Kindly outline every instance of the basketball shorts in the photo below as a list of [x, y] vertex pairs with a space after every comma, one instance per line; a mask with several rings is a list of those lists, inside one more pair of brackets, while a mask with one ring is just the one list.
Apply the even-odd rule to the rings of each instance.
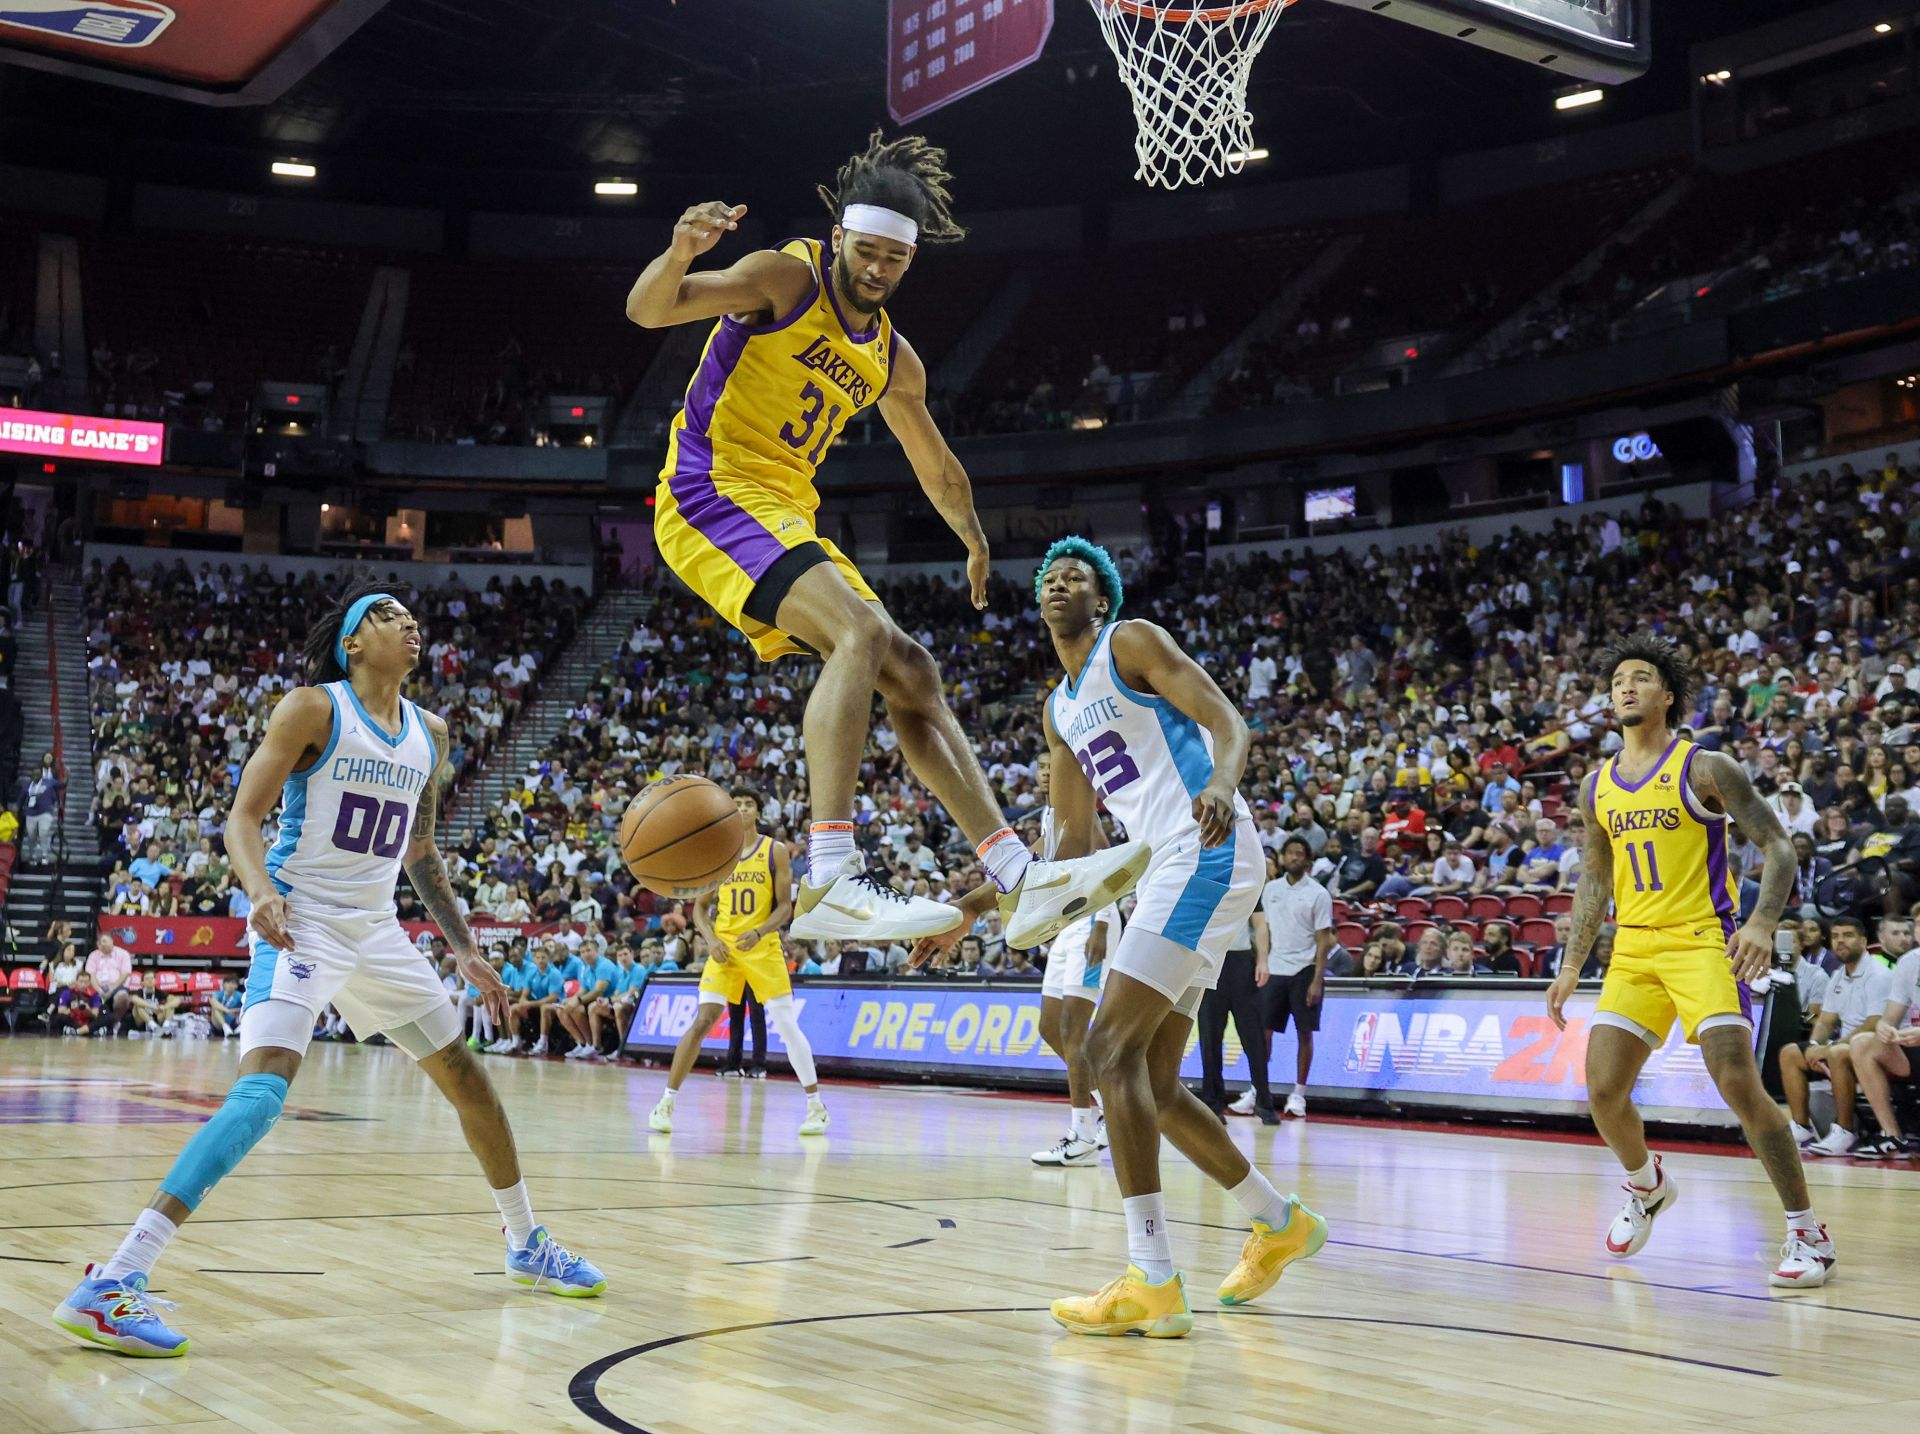
[[778, 997], [790, 994], [792, 988], [781, 945], [777, 938], [769, 938], [751, 953], [730, 953], [724, 964], [709, 959], [702, 971], [699, 987], [700, 1003], [734, 1004], [741, 1001], [749, 983], [762, 1006]]
[[377, 912], [328, 906], [302, 898], [297, 892], [288, 897], [288, 929], [293, 949], [282, 950], [249, 930], [251, 962], [243, 1003], [242, 1044], [250, 1028], [265, 1029], [251, 1018], [256, 1007], [267, 1001], [294, 1003], [316, 1020], [330, 1002], [359, 1038], [386, 1033], [417, 1023], [432, 1031], [443, 1018], [446, 1040], [456, 1036], [459, 1022], [451, 1000], [433, 968], [390, 910]]
[[1103, 986], [1108, 962], [1104, 960], [1088, 971], [1087, 952], [1095, 926], [1107, 919], [1107, 952], [1111, 954], [1120, 933], [1118, 914], [1110, 906], [1095, 916], [1077, 921], [1062, 930], [1050, 945], [1041, 989], [1043, 997], [1070, 998], [1096, 1002]]
[[[1751, 1028], [1753, 1021], [1751, 993], [1745, 984], [1734, 979], [1725, 941], [1713, 926], [1702, 928], [1689, 925], [1681, 928], [1619, 928], [1593, 1022], [1627, 1029], [1656, 1049], [1664, 1043], [1677, 1015], [1688, 1043], [1698, 1044], [1701, 1031], [1720, 1025], [1738, 1024]], [[1714, 944], [1700, 944], [1704, 933]]]
[[1193, 1015], [1204, 992], [1215, 987], [1226, 952], [1238, 942], [1257, 904], [1265, 881], [1265, 858], [1254, 823], [1242, 818], [1228, 841], [1214, 849], [1202, 849], [1197, 831], [1156, 850], [1135, 892], [1135, 907], [1108, 966], [1163, 993], [1184, 1015]]
[[801, 574], [822, 562], [831, 562], [859, 598], [876, 604], [879, 600], [846, 554], [816, 532], [811, 508], [770, 485], [712, 474], [678, 474], [658, 485], [654, 536], [661, 557], [684, 583], [747, 638], [763, 662], [809, 649], [772, 624], [782, 599]]

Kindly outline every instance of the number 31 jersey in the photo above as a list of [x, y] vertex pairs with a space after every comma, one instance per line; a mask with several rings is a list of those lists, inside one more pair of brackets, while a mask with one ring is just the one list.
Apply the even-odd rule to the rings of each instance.
[[265, 859], [268, 872], [281, 892], [338, 907], [368, 910], [391, 909], [415, 810], [435, 764], [435, 747], [420, 709], [402, 697], [399, 734], [386, 732], [367, 712], [348, 681], [322, 684], [333, 706], [330, 739], [317, 761], [290, 774], [284, 786], [278, 838]]
[[[1197, 838], [1198, 826], [1192, 815], [1192, 801], [1214, 776], [1211, 733], [1162, 697], [1137, 693], [1120, 678], [1110, 647], [1119, 622], [1103, 627], [1079, 675], [1061, 682], [1047, 698], [1054, 731], [1072, 753], [1110, 813], [1124, 826], [1128, 839], [1148, 841], [1157, 852], [1170, 850], [1178, 840]], [[1234, 801], [1237, 818], [1252, 820], [1248, 805], [1236, 790]]]

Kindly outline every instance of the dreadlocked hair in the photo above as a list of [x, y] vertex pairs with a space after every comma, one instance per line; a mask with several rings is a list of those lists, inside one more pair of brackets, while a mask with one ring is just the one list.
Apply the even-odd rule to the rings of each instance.
[[336, 659], [334, 649], [348, 611], [357, 600], [370, 594], [385, 592], [404, 599], [394, 583], [365, 580], [353, 585], [340, 594], [319, 616], [309, 630], [303, 646], [303, 663], [309, 684], [318, 685], [347, 678], [348, 674]]
[[1649, 632], [1640, 632], [1617, 641], [1604, 652], [1601, 659], [1601, 676], [1610, 684], [1619, 666], [1628, 661], [1642, 661], [1651, 665], [1659, 676], [1663, 687], [1674, 697], [1668, 713], [1668, 723], [1676, 726], [1687, 719], [1692, 695], [1693, 675], [1674, 643]]
[[871, 133], [866, 150], [849, 158], [837, 172], [834, 189], [819, 185], [817, 192], [838, 224], [847, 205], [866, 204], [896, 211], [916, 221], [919, 244], [951, 243], [964, 239], [966, 231], [952, 217], [946, 152], [920, 136], [910, 134], [888, 142], [878, 127]]

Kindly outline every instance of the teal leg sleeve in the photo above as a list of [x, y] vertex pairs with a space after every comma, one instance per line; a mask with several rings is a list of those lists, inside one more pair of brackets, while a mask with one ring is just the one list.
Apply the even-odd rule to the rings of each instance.
[[241, 1076], [231, 1088], [221, 1108], [196, 1133], [181, 1152], [159, 1189], [178, 1200], [191, 1212], [271, 1128], [281, 1113], [289, 1083], [279, 1075], [258, 1073]]

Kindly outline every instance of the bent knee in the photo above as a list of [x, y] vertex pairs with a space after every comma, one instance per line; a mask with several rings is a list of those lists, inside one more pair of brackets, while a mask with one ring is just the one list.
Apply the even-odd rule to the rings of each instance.
[[941, 690], [941, 673], [931, 653], [917, 641], [894, 628], [890, 633], [882, 667], [880, 689], [890, 702], [938, 701]]

